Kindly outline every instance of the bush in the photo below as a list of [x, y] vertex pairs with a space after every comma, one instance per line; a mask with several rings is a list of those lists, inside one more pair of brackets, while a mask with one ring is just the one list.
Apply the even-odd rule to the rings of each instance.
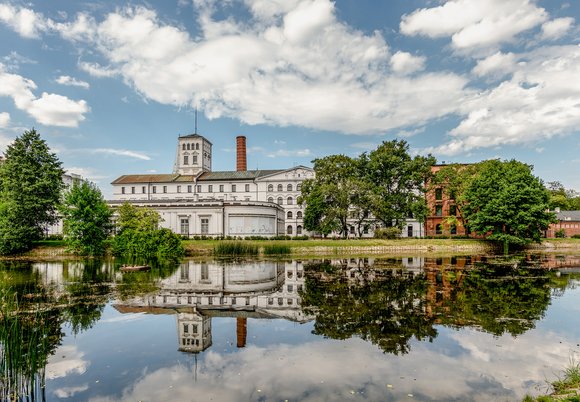
[[558, 238], [564, 238], [566, 237], [566, 233], [564, 229], [561, 229], [555, 232], [555, 237]]
[[401, 230], [399, 228], [395, 227], [390, 227], [386, 228], [379, 228], [375, 230], [374, 234], [374, 238], [381, 239], [395, 239], [400, 238], [401, 234]]
[[179, 257], [184, 254], [184, 249], [181, 242], [181, 237], [168, 229], [164, 228], [151, 231], [141, 231], [133, 229], [125, 229], [113, 239], [112, 250], [113, 254], [118, 256], [133, 257], [137, 256], [147, 258], [155, 257], [160, 258], [169, 258]]
[[580, 239], [580, 234], [574, 234], [576, 235], [572, 235], [571, 238], [578, 239]]

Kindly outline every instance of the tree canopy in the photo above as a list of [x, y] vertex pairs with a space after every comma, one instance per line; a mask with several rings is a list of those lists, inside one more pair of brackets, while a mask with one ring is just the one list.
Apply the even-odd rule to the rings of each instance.
[[551, 210], [558, 208], [569, 211], [574, 210], [580, 210], [580, 193], [574, 190], [570, 189], [566, 189], [561, 183], [557, 181], [548, 182], [546, 186], [548, 190], [550, 195], [549, 206]]
[[105, 242], [112, 228], [111, 221], [112, 212], [106, 203], [98, 187], [92, 183], [84, 181], [79, 184], [75, 183], [71, 189], [64, 194], [62, 205], [59, 209], [63, 219], [63, 229], [66, 241], [70, 250], [77, 254], [86, 255], [102, 255], [105, 251]]
[[0, 165], [0, 254], [12, 254], [27, 251], [32, 247], [32, 242], [39, 239], [48, 225], [57, 221], [56, 210], [59, 202], [62, 185], [62, 178], [63, 172], [60, 161], [36, 131], [33, 129], [25, 132], [8, 147], [5, 153], [5, 159]]

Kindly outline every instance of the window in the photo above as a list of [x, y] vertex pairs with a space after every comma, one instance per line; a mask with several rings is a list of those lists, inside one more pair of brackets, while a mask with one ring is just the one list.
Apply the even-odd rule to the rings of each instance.
[[177, 193], [180, 193], [181, 191], [181, 187], [179, 184], [177, 187]]
[[180, 231], [181, 235], [189, 235], [189, 219], [187, 218], [182, 218], [180, 221]]
[[249, 184], [245, 184], [245, 192], [249, 192], [250, 190], [250, 186]]
[[184, 155], [184, 159], [183, 163], [184, 165], [188, 165], [189, 163], [189, 159], [188, 155]]
[[273, 190], [273, 185], [271, 184], [269, 184], [267, 190], [268, 192], [272, 192]]
[[293, 229], [291, 225], [289, 225], [288, 224], [287, 229], [286, 233], [289, 235], [292, 235]]
[[219, 186], [219, 192], [224, 192], [224, 186], [225, 185], [221, 184]]
[[301, 235], [302, 233], [302, 226], [300, 225], [298, 225], [296, 229], [296, 233], [297, 235]]
[[300, 211], [299, 210], [296, 214], [296, 218], [298, 219], [302, 219], [302, 212]]
[[439, 201], [442, 200], [442, 190], [441, 188], [437, 188], [436, 190], [435, 188], [435, 199]]
[[282, 197], [278, 197], [277, 199], [277, 203], [278, 205], [282, 205], [283, 203], [283, 199]]
[[287, 219], [291, 219], [293, 218], [293, 214], [292, 211], [288, 211], [287, 214]]
[[145, 194], [146, 192], [146, 187], [144, 186], [142, 186], [142, 193]]
[[456, 216], [456, 205], [450, 205], [449, 208], [449, 215], [454, 216]]
[[152, 193], [154, 193], [155, 195], [156, 191], [156, 186], [152, 186]]
[[293, 187], [292, 184], [288, 184], [287, 187], [287, 191], [292, 191]]
[[209, 232], [209, 218], [201, 218], [201, 234], [208, 234]]
[[283, 187], [282, 184], [279, 184], [277, 187], [277, 191], [279, 191], [279, 192], [283, 191]]
[[163, 193], [167, 193], [167, 186], [163, 186]]
[[287, 205], [292, 205], [293, 203], [293, 199], [292, 197], [288, 197], [287, 200]]
[[452, 226], [451, 224], [450, 230], [450, 234], [455, 235], [457, 234], [457, 228], [455, 224], [453, 224]]
[[236, 186], [237, 185], [233, 184], [231, 186], [231, 192], [236, 192]]
[[183, 324], [183, 333], [188, 333], [189, 331], [189, 325], [187, 324]]
[[296, 191], [301, 191], [301, 184], [297, 184], [296, 189]]
[[125, 194], [125, 187], [121, 187], [121, 193], [124, 194]]
[[196, 143], [195, 146], [196, 150], [199, 150], [199, 143]]
[[442, 216], [442, 205], [436, 205], [435, 208], [435, 215], [438, 216]]
[[195, 186], [197, 187], [196, 189], [197, 193], [201, 193], [202, 191], [202, 186], [200, 185]]
[[196, 324], [191, 324], [192, 329], [192, 333], [195, 334], [199, 333], [198, 332], [198, 325]]
[[191, 146], [188, 142], [187, 146], [187, 150], [191, 150]]
[[135, 194], [135, 187], [131, 187], [131, 194]]
[[436, 227], [436, 234], [438, 235], [442, 234], [442, 226], [441, 224], [437, 224]]
[[192, 164], [195, 165], [199, 162], [198, 161], [197, 155], [192, 155]]
[[273, 203], [274, 201], [273, 197], [269, 197], [268, 200], [269, 203]]
[[186, 144], [184, 144], [186, 143], [182, 144], [182, 149], [185, 150], [186, 150]]
[[188, 185], [187, 188], [187, 192], [190, 193], [192, 192], [192, 185]]
[[208, 185], [208, 192], [212, 193], [213, 191], [213, 185]]

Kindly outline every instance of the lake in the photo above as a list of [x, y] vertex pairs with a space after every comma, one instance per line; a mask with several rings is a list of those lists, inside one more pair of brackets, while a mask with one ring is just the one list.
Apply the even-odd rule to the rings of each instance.
[[11, 400], [17, 393], [22, 400], [52, 401], [521, 401], [526, 394], [537, 395], [549, 391], [548, 382], [556, 379], [563, 369], [580, 359], [580, 256], [530, 254], [506, 257], [482, 256], [380, 258], [334, 258], [311, 260], [228, 260], [187, 259], [177, 263], [154, 264], [149, 272], [121, 273], [121, 260], [40, 262], [0, 261], [0, 295], [3, 313], [0, 317], [0, 400]]

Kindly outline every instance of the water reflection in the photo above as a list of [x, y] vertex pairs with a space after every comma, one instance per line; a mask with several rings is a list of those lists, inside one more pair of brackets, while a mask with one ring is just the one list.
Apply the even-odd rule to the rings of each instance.
[[[543, 381], [557, 363], [565, 364], [578, 351], [578, 293], [566, 303], [577, 306], [548, 313], [549, 307], [575, 290], [580, 280], [579, 257], [548, 255], [527, 255], [516, 257], [459, 257], [359, 258], [298, 261], [267, 261], [227, 262], [187, 260], [179, 265], [153, 267], [152, 272], [123, 274], [118, 271], [119, 261], [29, 263], [21, 262], [0, 263], [2, 313], [0, 317], [0, 400], [15, 399], [14, 392], [31, 400], [60, 399], [88, 400], [191, 399], [192, 392], [222, 400], [321, 400], [367, 399], [398, 400], [412, 392], [415, 399], [475, 400], [516, 399]], [[195, 366], [184, 365], [181, 359], [195, 359]]]

